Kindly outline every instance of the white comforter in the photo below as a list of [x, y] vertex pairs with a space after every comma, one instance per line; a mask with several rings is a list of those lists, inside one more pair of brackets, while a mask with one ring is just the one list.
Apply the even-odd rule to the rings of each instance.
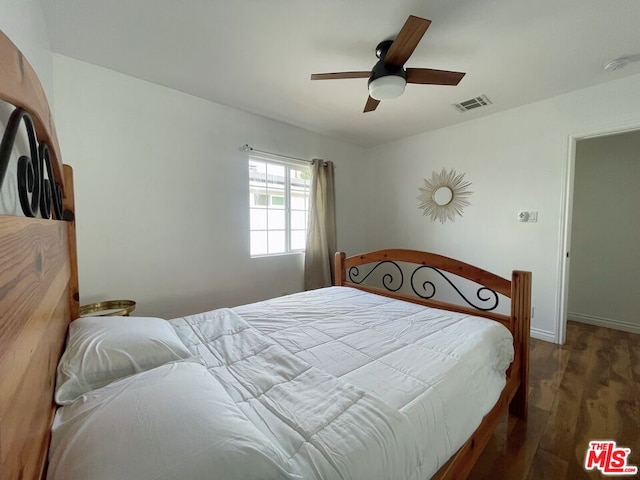
[[291, 469], [305, 479], [423, 479], [431, 477], [466, 440], [495, 403], [505, 383], [505, 372], [513, 357], [511, 333], [500, 324], [485, 319], [428, 308], [344, 287], [331, 287], [229, 309], [223, 309], [173, 320], [172, 324], [189, 349], [204, 359], [208, 368], [251, 421], [274, 443], [289, 460]]

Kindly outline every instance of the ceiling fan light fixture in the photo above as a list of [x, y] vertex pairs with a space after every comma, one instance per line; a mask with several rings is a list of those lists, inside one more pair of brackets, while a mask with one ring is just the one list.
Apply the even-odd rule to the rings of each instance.
[[399, 97], [404, 92], [406, 84], [406, 79], [401, 76], [395, 75], [388, 75], [386, 76], [379, 77], [369, 82], [369, 94], [373, 99], [380, 100], [386, 100]]

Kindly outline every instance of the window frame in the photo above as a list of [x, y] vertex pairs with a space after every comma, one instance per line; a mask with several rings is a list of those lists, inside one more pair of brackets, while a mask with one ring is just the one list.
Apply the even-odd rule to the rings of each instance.
[[[249, 198], [256, 193], [251, 194], [252, 182], [250, 167], [252, 161], [264, 163], [267, 165], [272, 165], [284, 168], [284, 205], [275, 205], [272, 197], [280, 195], [271, 195], [267, 188], [266, 193], [267, 201], [263, 208], [267, 213], [267, 223], [265, 229], [253, 229], [251, 223], [251, 210], [257, 207], [249, 203], [249, 252], [250, 258], [270, 257], [275, 256], [295, 254], [304, 254], [307, 247], [299, 249], [291, 249], [291, 243], [292, 231], [291, 224], [292, 209], [291, 202], [291, 170], [305, 171], [311, 176], [311, 162], [298, 161], [273, 155], [264, 154], [250, 153], [247, 160], [247, 165], [249, 176], [247, 185], [249, 189]], [[281, 229], [269, 230], [268, 215], [269, 210], [281, 210], [273, 207], [282, 207], [284, 214], [285, 251], [269, 253], [269, 246], [268, 235], [270, 231], [283, 230]], [[267, 253], [252, 253], [251, 244], [251, 233], [256, 231], [263, 231], [267, 233]], [[310, 179], [306, 189], [305, 209], [301, 210], [296, 208], [295, 211], [305, 211], [305, 236], [308, 225], [308, 217], [309, 213], [311, 184]], [[268, 186], [268, 177], [265, 180], [265, 186]]]

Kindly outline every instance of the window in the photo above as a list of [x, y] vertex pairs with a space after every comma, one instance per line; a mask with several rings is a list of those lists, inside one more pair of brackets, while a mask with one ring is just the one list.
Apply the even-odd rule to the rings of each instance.
[[308, 166], [283, 162], [250, 155], [249, 162], [250, 233], [250, 255], [256, 256], [297, 252], [301, 252], [305, 250], [310, 181], [310, 171]]

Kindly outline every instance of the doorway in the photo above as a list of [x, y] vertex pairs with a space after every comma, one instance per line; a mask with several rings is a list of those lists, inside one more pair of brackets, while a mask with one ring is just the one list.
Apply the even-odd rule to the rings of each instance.
[[564, 234], [560, 255], [561, 263], [559, 330], [556, 334], [557, 343], [564, 343], [567, 319], [633, 332], [640, 333], [640, 312], [636, 300], [640, 295], [640, 286], [636, 279], [640, 266], [640, 257], [637, 246], [640, 242], [640, 222], [638, 218], [640, 170], [640, 130], [636, 127], [569, 137], [569, 152], [566, 171]]

